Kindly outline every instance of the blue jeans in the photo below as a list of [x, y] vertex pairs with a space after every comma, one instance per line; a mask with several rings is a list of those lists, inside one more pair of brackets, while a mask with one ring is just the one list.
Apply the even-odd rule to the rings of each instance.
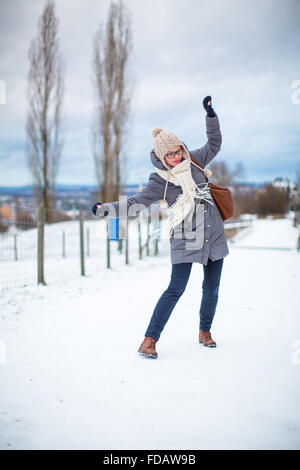
[[[156, 305], [154, 310], [148, 327], [146, 331], [145, 335], [158, 340], [162, 331], [179, 299], [185, 290], [190, 274], [193, 263], [180, 263], [172, 265], [171, 279], [168, 288], [163, 292]], [[218, 300], [218, 294], [220, 281], [224, 258], [214, 261], [209, 259], [207, 265], [203, 265], [204, 277], [202, 284], [202, 297], [199, 315], [200, 315], [200, 324], [198, 328], [209, 331], [214, 317]]]

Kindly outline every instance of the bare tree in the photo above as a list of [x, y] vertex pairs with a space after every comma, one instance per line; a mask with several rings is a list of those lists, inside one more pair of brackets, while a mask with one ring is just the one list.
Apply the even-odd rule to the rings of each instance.
[[291, 203], [291, 207], [294, 212], [294, 217], [293, 222], [295, 227], [300, 226], [300, 169], [296, 169], [296, 177], [295, 184], [296, 186], [292, 196]]
[[226, 163], [227, 162], [221, 161], [217, 161], [219, 162], [213, 162], [213, 163], [209, 165], [209, 167], [212, 171], [212, 178], [213, 182], [219, 185], [224, 186], [229, 186], [233, 183], [234, 177], [233, 173], [231, 172]]
[[230, 186], [237, 185], [240, 180], [244, 179], [245, 175], [245, 169], [243, 163], [239, 162], [236, 165], [233, 171], [231, 171], [225, 161], [216, 161], [209, 165], [209, 167], [212, 171], [212, 178], [213, 182], [219, 185], [227, 187]]
[[255, 211], [260, 217], [264, 217], [268, 215], [279, 216], [284, 216], [288, 210], [289, 201], [288, 196], [286, 191], [280, 188], [276, 188], [273, 184], [266, 184], [261, 190], [256, 192], [255, 197]]
[[239, 185], [244, 179], [245, 181], [246, 172], [244, 164], [241, 162], [237, 162], [233, 171], [234, 183], [235, 185]]
[[55, 181], [57, 174], [59, 161], [61, 156], [62, 141], [61, 130], [61, 114], [63, 91], [63, 61], [59, 52], [58, 29], [58, 20], [55, 14], [55, 5], [53, 0], [48, 0], [43, 12], [39, 20], [37, 36], [31, 42], [29, 50], [28, 97], [29, 108], [27, 116], [26, 129], [28, 138], [27, 145], [27, 159], [34, 183], [37, 202], [43, 204], [45, 209], [45, 220], [50, 222], [55, 196]]
[[[96, 176], [99, 187], [99, 196], [103, 202], [109, 202], [118, 199], [124, 181], [125, 173], [121, 164], [121, 152], [124, 148], [126, 132], [129, 127], [130, 106], [133, 88], [133, 83], [130, 65], [130, 58], [132, 50], [132, 43], [131, 22], [129, 12], [122, 2], [110, 4], [105, 31], [101, 25], [95, 36], [93, 52], [93, 73], [94, 87], [96, 95], [95, 99], [96, 109], [92, 128], [93, 150], [96, 172]], [[126, 163], [124, 157], [122, 164]]]

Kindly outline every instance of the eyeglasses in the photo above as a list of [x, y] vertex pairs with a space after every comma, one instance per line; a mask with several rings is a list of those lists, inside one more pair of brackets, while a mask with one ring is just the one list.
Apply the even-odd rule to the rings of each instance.
[[165, 156], [169, 158], [172, 159], [182, 154], [183, 150], [182, 148], [178, 149], [177, 151], [169, 153], [170, 154], [165, 154], [167, 155]]

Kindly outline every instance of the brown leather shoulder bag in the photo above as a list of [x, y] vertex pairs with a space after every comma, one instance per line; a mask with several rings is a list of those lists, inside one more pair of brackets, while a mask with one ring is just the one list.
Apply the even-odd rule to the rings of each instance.
[[[223, 222], [227, 220], [232, 217], [233, 213], [233, 204], [231, 192], [229, 189], [215, 184], [209, 181], [205, 174], [204, 175], [207, 182], [208, 180], [208, 186], [209, 184], [210, 191], [215, 203], [218, 208], [222, 218]], [[203, 169], [195, 159], [191, 157], [191, 159], [200, 170], [204, 173], [204, 169]]]

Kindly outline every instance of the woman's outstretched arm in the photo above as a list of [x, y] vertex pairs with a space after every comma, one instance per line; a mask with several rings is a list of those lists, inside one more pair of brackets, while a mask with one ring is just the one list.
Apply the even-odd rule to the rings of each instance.
[[[149, 175], [149, 180], [146, 187], [140, 192], [129, 198], [123, 197], [121, 201], [110, 202], [101, 204], [101, 207], [97, 208], [96, 213], [97, 216], [104, 216], [117, 217], [134, 216], [138, 215], [142, 211], [153, 203], [163, 198], [163, 191], [164, 185], [160, 182], [158, 178], [161, 178], [154, 172]], [[124, 204], [122, 208], [119, 207]]]

